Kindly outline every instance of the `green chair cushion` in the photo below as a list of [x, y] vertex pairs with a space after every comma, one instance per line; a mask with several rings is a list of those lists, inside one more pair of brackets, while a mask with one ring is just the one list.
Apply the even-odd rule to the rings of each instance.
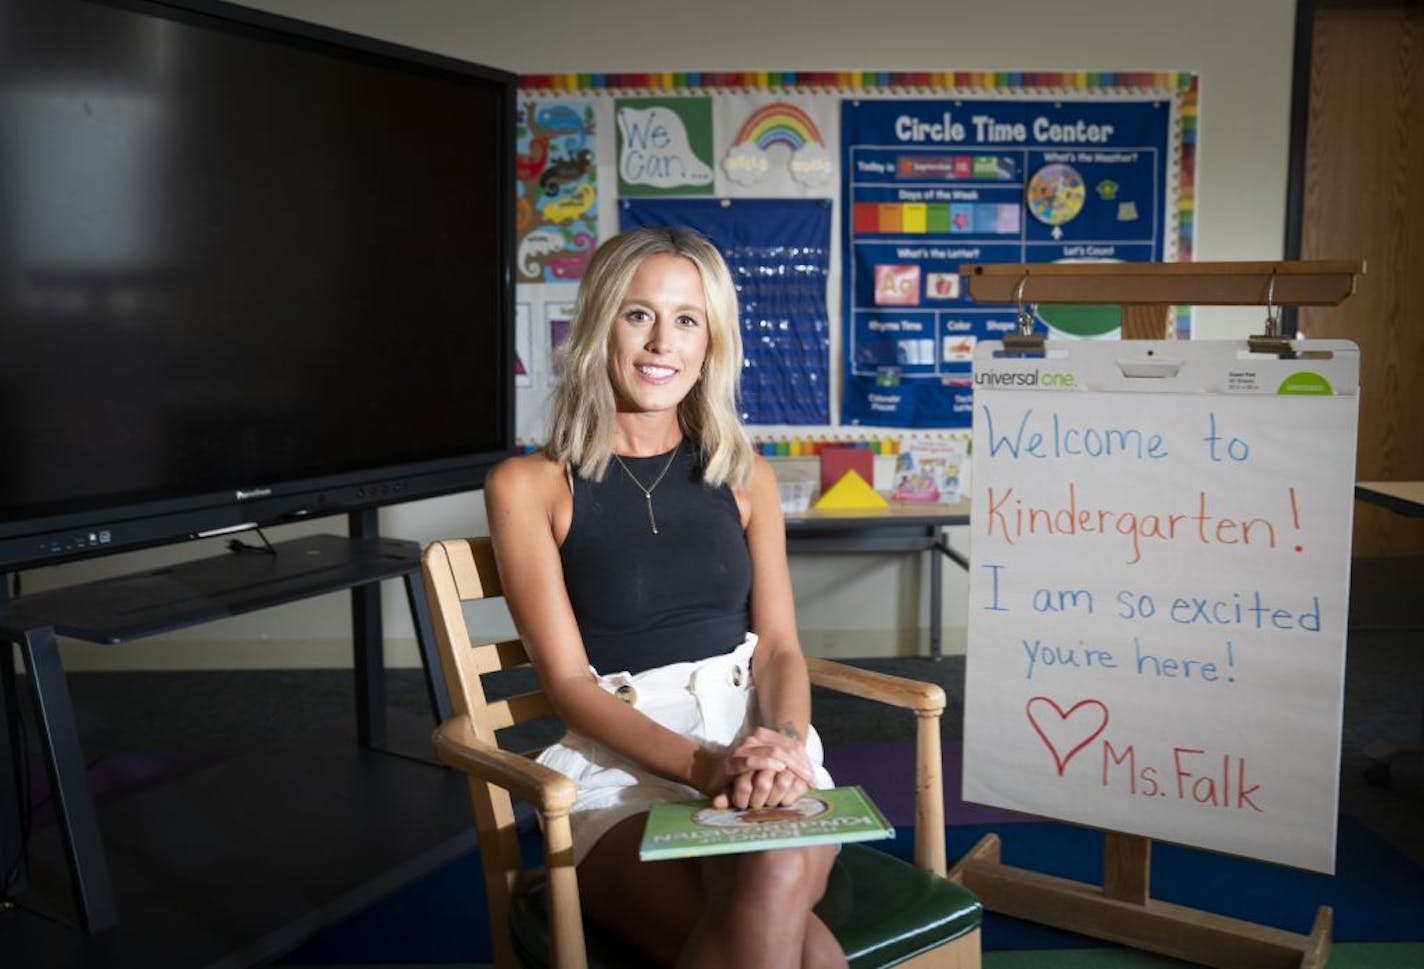
[[908, 862], [865, 844], [844, 845], [824, 896], [815, 911], [836, 936], [848, 958], [851, 969], [892, 966], [919, 953], [978, 929], [982, 918], [982, 905], [966, 888], [925, 871]]
[[[980, 901], [962, 886], [930, 874], [901, 859], [864, 844], [844, 845], [816, 911], [840, 942], [853, 969], [892, 966], [923, 951], [979, 928], [982, 916]], [[513, 945], [521, 964], [532, 969], [544, 969], [549, 963], [545, 886], [541, 885], [514, 898], [509, 916]], [[589, 969], [651, 969], [652, 964], [640, 957], [628, 944], [585, 922]]]

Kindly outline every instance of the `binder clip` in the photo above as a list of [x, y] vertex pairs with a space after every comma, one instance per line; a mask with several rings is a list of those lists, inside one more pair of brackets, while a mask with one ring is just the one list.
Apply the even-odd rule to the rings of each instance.
[[1024, 294], [1029, 273], [1025, 272], [1016, 287], [1015, 298], [1017, 305], [1017, 332], [1013, 334], [1006, 334], [1003, 343], [1006, 355], [1025, 356], [1043, 356], [1045, 352], [1043, 333], [1034, 333], [1032, 315], [1028, 312], [1024, 300]]
[[1248, 350], [1253, 353], [1271, 354], [1283, 359], [1296, 359], [1296, 353], [1290, 340], [1281, 335], [1279, 307], [1274, 304], [1274, 292], [1277, 272], [1273, 269], [1267, 287], [1266, 301], [1267, 317], [1265, 323], [1265, 333], [1260, 335], [1252, 335], [1248, 337]]

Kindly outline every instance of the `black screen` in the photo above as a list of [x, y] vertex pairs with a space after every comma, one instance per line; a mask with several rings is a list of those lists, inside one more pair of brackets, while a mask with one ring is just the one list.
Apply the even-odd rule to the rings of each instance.
[[[212, 3], [190, 8], [90, 0], [0, 0], [0, 511], [0, 537], [147, 515], [318, 488], [324, 511], [344, 510], [377, 493], [380, 475], [487, 463], [512, 445], [509, 262], [512, 76]], [[400, 499], [423, 496], [419, 482], [395, 490]], [[477, 477], [430, 486], [432, 492], [477, 483]]]

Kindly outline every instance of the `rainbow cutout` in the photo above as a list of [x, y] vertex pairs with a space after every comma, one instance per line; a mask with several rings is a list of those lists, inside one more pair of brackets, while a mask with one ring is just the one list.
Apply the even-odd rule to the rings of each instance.
[[760, 108], [751, 114], [742, 125], [732, 144], [737, 145], [751, 143], [766, 151], [772, 144], [782, 143], [788, 145], [794, 153], [807, 144], [824, 145], [824, 141], [814, 121], [800, 107], [784, 102], [774, 102]]

